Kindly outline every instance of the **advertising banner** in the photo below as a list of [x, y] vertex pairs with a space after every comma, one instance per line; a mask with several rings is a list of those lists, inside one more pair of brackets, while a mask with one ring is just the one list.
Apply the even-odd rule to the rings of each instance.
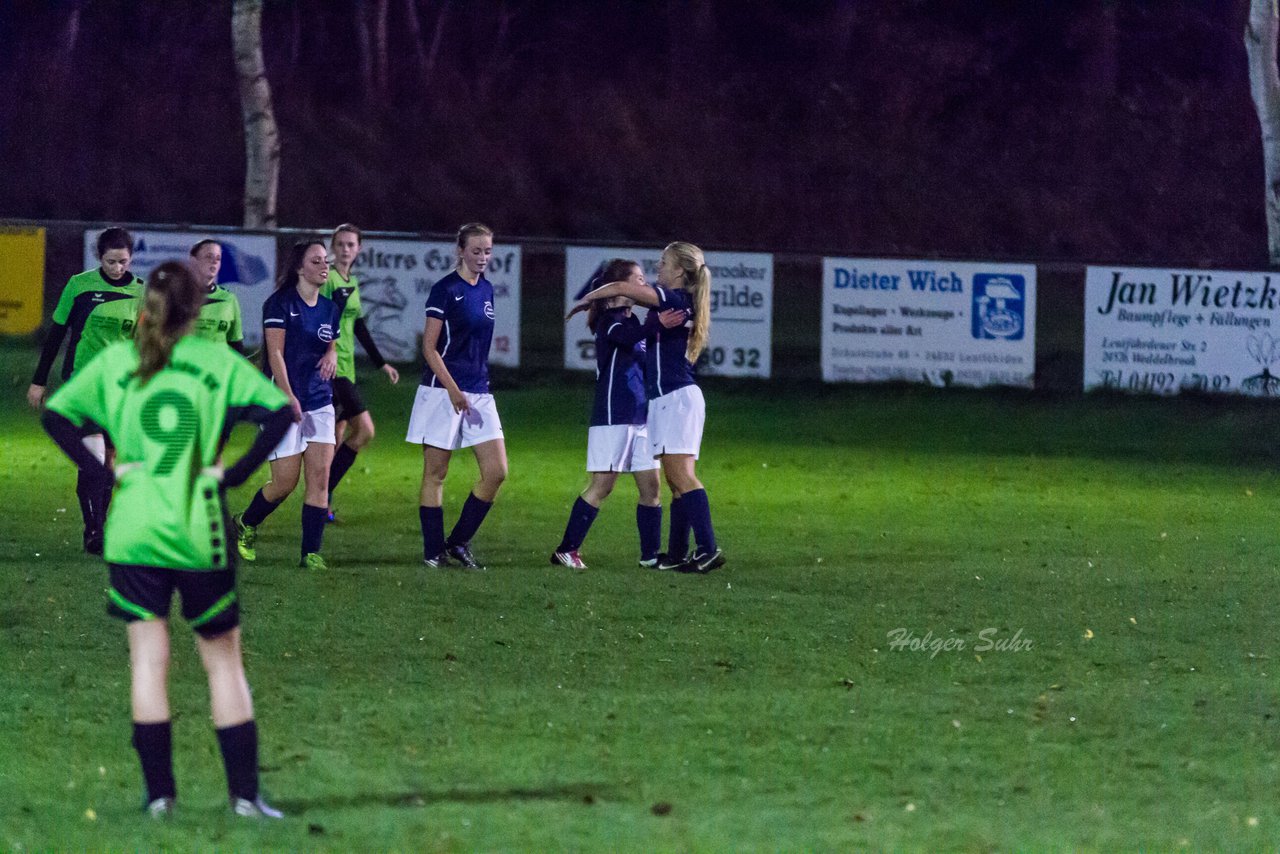
[[[707, 252], [704, 258], [712, 276], [710, 339], [698, 366], [699, 374], [708, 375], [768, 378], [771, 374], [771, 353], [773, 278], [773, 255], [765, 253]], [[646, 249], [594, 247], [567, 247], [566, 254], [565, 310], [569, 309], [605, 262], [616, 258], [631, 259], [641, 264], [647, 281], [656, 285], [661, 248]], [[566, 326], [564, 356], [566, 369], [595, 370], [594, 336], [586, 327], [583, 315], [571, 319]], [[641, 318], [646, 310], [640, 308]]]
[[943, 386], [1033, 386], [1035, 365], [1036, 270], [1033, 265], [854, 258], [823, 258], [822, 376], [826, 382], [910, 381]]
[[45, 230], [41, 228], [19, 228], [0, 228], [0, 334], [21, 335], [29, 334], [38, 329], [43, 320], [45, 243]]
[[[250, 351], [260, 346], [262, 341], [261, 310], [263, 302], [273, 291], [276, 272], [276, 241], [272, 236], [180, 231], [131, 230], [135, 242], [130, 271], [145, 280], [149, 273], [162, 262], [173, 259], [188, 259], [191, 246], [203, 239], [216, 239], [222, 248], [222, 264], [218, 277], [218, 284], [235, 294], [241, 306], [244, 346]], [[95, 269], [99, 264], [96, 254], [96, 242], [101, 230], [85, 230], [84, 235], [84, 269]]]
[[[352, 270], [360, 280], [360, 296], [366, 322], [384, 357], [393, 362], [420, 362], [421, 338], [425, 323], [425, 306], [432, 285], [455, 269], [457, 255], [454, 243], [365, 238]], [[521, 250], [520, 246], [497, 244], [494, 248], [485, 277], [494, 285], [495, 328], [489, 363], [510, 367], [519, 367], [520, 340]]]
[[1090, 266], [1086, 270], [1085, 303], [1084, 388], [1170, 395], [1185, 391], [1272, 396], [1280, 394], [1280, 376], [1270, 374], [1270, 366], [1280, 360], [1280, 278], [1270, 273]]

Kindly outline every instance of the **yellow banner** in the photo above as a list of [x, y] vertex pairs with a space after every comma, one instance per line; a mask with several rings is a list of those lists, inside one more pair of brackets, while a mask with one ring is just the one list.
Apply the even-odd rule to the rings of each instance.
[[38, 329], [43, 319], [44, 273], [45, 255], [45, 228], [0, 228], [0, 334], [30, 334]]

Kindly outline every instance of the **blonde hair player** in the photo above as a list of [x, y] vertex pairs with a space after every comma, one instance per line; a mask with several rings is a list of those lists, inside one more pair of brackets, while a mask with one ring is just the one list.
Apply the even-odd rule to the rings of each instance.
[[[694, 366], [709, 337], [711, 276], [701, 249], [687, 242], [673, 242], [664, 248], [659, 265], [657, 287], [626, 280], [611, 282], [585, 295], [569, 311], [567, 317], [588, 309], [593, 301], [620, 296], [661, 311], [685, 311], [688, 321], [671, 329], [661, 324], [652, 329], [646, 341], [646, 392], [649, 402], [647, 426], [652, 454], [658, 458], [672, 495], [668, 552], [659, 556], [657, 568], [690, 573], [707, 573], [725, 564], [725, 558], [716, 541], [707, 494], [695, 471], [705, 420], [705, 401], [694, 376]], [[692, 528], [697, 550], [688, 554], [688, 534]]]
[[[470, 543], [492, 505], [508, 471], [504, 436], [495, 401], [489, 389], [488, 358], [494, 330], [494, 289], [485, 275], [493, 249], [493, 231], [479, 222], [461, 226], [456, 239], [457, 269], [434, 284], [428, 296], [422, 347], [425, 364], [411, 414], [406, 441], [423, 446], [423, 467], [419, 511], [425, 565], [433, 567], [455, 566], [476, 572], [485, 569], [471, 553]], [[471, 446], [479, 469], [479, 480], [475, 483], [447, 540], [443, 528], [443, 486], [453, 451]]]

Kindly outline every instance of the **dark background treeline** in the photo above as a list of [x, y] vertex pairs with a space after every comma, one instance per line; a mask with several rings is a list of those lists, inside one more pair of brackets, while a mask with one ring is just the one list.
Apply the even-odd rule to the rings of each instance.
[[[699, 0], [641, 3], [433, 0], [366, 0], [348, 3], [267, 1], [263, 24], [265, 55], [284, 147], [278, 218], [281, 226], [318, 226], [351, 219], [374, 229], [442, 232], [474, 217], [491, 221], [501, 234], [599, 240], [690, 239], [713, 247], [1259, 266], [1266, 262], [1261, 155], [1242, 40], [1244, 0], [1161, 2], [914, 2], [910, 0], [780, 3]], [[216, 224], [240, 222], [244, 155], [230, 37], [230, 2], [89, 0], [0, 2], [0, 216]]]

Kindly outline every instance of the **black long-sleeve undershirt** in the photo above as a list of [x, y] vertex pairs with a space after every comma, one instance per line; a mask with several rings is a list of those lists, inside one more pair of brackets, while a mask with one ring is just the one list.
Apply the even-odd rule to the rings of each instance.
[[[32, 379], [32, 385], [47, 386], [50, 371], [64, 340], [68, 330], [68, 325], [53, 323], [42, 347], [41, 354]], [[68, 353], [68, 358], [72, 357]]]
[[366, 324], [363, 317], [357, 317], [354, 322], [354, 334], [374, 364], [375, 368], [380, 369], [387, 363], [382, 356], [371, 333]]

